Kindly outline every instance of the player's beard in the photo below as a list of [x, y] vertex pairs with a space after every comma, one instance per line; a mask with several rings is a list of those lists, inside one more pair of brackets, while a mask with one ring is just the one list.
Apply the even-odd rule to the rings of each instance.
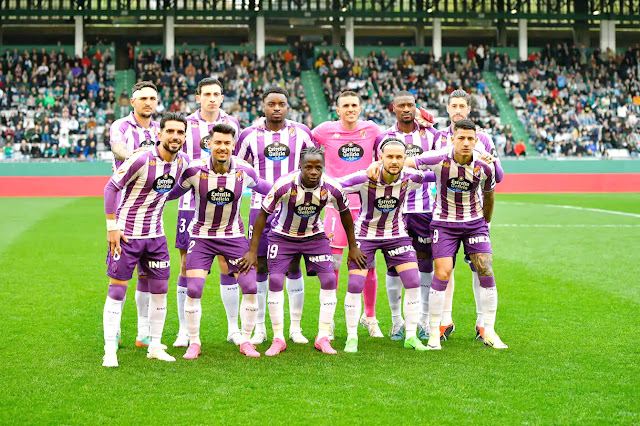
[[179, 147], [175, 150], [174, 151], [171, 147], [171, 144], [175, 142], [174, 140], [169, 140], [163, 143], [163, 148], [172, 154], [176, 154], [180, 151], [182, 147], [179, 142], [180, 141], [177, 142], [178, 146]]
[[401, 167], [400, 165], [397, 172], [393, 172], [388, 169], [389, 168], [383, 167], [386, 172], [390, 175], [395, 176], [399, 175], [402, 169], [402, 165]]

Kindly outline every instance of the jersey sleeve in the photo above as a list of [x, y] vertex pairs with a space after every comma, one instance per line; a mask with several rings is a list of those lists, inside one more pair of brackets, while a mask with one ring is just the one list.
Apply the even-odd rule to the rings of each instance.
[[373, 159], [377, 161], [381, 159], [380, 158], [379, 148], [382, 143], [386, 137], [387, 133], [386, 132], [377, 136], [373, 146]]
[[119, 190], [121, 190], [148, 168], [147, 160], [149, 151], [140, 151], [142, 152], [135, 153], [122, 163], [112, 176], [110, 180]]
[[326, 144], [324, 144], [324, 139], [322, 136], [323, 128], [322, 124], [313, 129], [311, 132], [311, 136], [314, 142], [318, 147], [322, 147]]
[[434, 151], [426, 151], [419, 155], [415, 157], [414, 156], [416, 168], [420, 170], [424, 170], [428, 169], [433, 170], [437, 164], [447, 158], [449, 150], [446, 148]]
[[346, 176], [338, 180], [343, 189], [346, 194], [359, 192], [363, 184], [369, 180], [368, 176], [366, 175], [366, 171], [359, 171], [352, 174]]
[[117, 126], [111, 126], [110, 131], [110, 145], [112, 146], [116, 143], [122, 143], [126, 146], [125, 130], [126, 128], [125, 123], [121, 123]]
[[251, 156], [249, 142], [247, 138], [251, 133], [253, 129], [248, 128], [241, 133], [239, 138], [236, 144], [236, 147], [234, 151], [234, 155], [246, 161], [250, 162], [252, 161]]
[[199, 168], [192, 163], [187, 168], [182, 174], [179, 179], [178, 184], [181, 188], [186, 189], [192, 188], [193, 184], [190, 179], [197, 175], [198, 175]]
[[347, 196], [345, 192], [340, 185], [336, 181], [336, 185], [330, 188], [331, 199], [330, 200], [333, 206], [337, 211], [341, 212], [349, 209], [349, 201]]
[[405, 169], [405, 172], [408, 178], [408, 186], [409, 190], [414, 190], [422, 187], [424, 182], [426, 181], [425, 176], [422, 171], [413, 170], [409, 169]]
[[489, 192], [495, 190], [496, 181], [496, 177], [495, 170], [493, 165], [486, 165], [486, 163], [483, 163], [483, 167], [484, 171], [486, 177], [483, 186], [483, 192]]
[[245, 167], [244, 170], [245, 175], [247, 178], [247, 186], [255, 192], [259, 193], [263, 195], [267, 195], [271, 190], [272, 186], [269, 182], [260, 178], [255, 170], [251, 167]]
[[495, 179], [496, 183], [500, 183], [504, 176], [504, 171], [501, 165], [500, 159], [497, 150], [493, 141], [490, 135], [483, 133], [484, 137], [483, 138], [483, 142], [485, 149], [495, 160], [494, 164], [495, 172]]
[[269, 215], [274, 213], [277, 206], [281, 199], [288, 193], [289, 185], [290, 180], [279, 179], [267, 194], [264, 199], [262, 205], [262, 209]]

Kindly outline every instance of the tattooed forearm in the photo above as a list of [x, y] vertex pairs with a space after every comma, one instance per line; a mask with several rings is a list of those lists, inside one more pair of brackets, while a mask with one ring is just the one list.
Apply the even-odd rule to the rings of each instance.
[[469, 255], [470, 258], [479, 276], [493, 276], [492, 253], [475, 253]]

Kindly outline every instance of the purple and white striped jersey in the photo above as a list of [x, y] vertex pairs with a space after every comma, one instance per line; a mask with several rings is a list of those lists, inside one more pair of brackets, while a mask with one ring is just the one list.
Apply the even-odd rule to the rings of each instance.
[[[152, 120], [149, 128], [145, 128], [138, 124], [136, 120], [133, 111], [130, 114], [113, 122], [110, 128], [110, 144], [112, 147], [114, 143], [120, 142], [124, 144], [130, 153], [144, 145], [154, 146], [158, 140], [158, 134], [160, 130], [160, 126], [158, 122]], [[114, 158], [114, 172], [123, 162]]]
[[274, 214], [279, 203], [281, 206], [271, 224], [273, 232], [292, 237], [306, 237], [317, 234], [324, 233], [324, 226], [319, 214], [327, 203], [331, 202], [335, 209], [341, 212], [349, 208], [349, 201], [340, 184], [335, 180], [325, 175], [321, 177], [320, 183], [314, 188], [307, 188], [302, 185], [300, 178], [300, 171], [296, 171], [278, 179], [263, 201], [262, 208], [267, 214]]
[[[476, 132], [478, 142], [473, 149], [483, 153], [487, 153], [496, 159], [494, 165], [496, 182], [498, 183], [502, 180], [504, 173], [495, 145], [490, 135], [478, 128]], [[453, 144], [453, 125], [451, 125], [446, 128], [437, 132], [434, 138], [433, 150], [438, 150]]]
[[151, 149], [135, 153], [125, 160], [111, 178], [111, 182], [124, 193], [116, 214], [119, 228], [123, 230], [126, 237], [137, 239], [163, 236], [164, 232], [162, 215], [169, 193], [188, 166], [189, 160], [185, 154], [180, 152], [171, 163], [164, 161], [158, 152], [157, 145]]
[[404, 168], [395, 182], [388, 184], [383, 181], [381, 172], [377, 181], [371, 181], [367, 176], [366, 171], [359, 171], [338, 180], [346, 193], [358, 193], [360, 197], [361, 207], [354, 225], [355, 235], [357, 239], [385, 239], [408, 236], [403, 211], [404, 204], [410, 191], [420, 188], [426, 180], [425, 175], [420, 171]]
[[458, 164], [453, 157], [453, 146], [449, 146], [439, 150], [426, 152], [415, 158], [416, 166], [420, 170], [429, 169], [434, 171], [436, 178], [436, 201], [432, 221], [458, 222], [459, 223], [472, 221], [483, 217], [482, 199], [478, 191], [492, 191], [496, 184], [494, 167], [484, 162], [477, 157], [481, 154], [474, 150], [472, 161], [465, 165]]
[[[187, 133], [186, 140], [182, 149], [188, 156], [192, 160], [197, 160], [208, 155], [202, 148], [201, 142], [209, 133], [213, 126], [220, 123], [228, 124], [235, 129], [235, 133], [234, 138], [237, 144], [240, 133], [240, 126], [238, 121], [233, 117], [220, 110], [218, 117], [214, 122], [210, 123], [203, 119], [201, 115], [200, 108], [197, 111], [187, 117]], [[179, 203], [179, 210], [195, 210], [195, 198], [192, 192], [181, 197]]]
[[272, 186], [259, 178], [257, 172], [246, 162], [233, 156], [230, 161], [230, 167], [227, 173], [219, 174], [214, 171], [211, 157], [205, 157], [198, 160], [192, 161], [180, 180], [179, 185], [184, 189], [193, 188], [195, 192], [196, 208], [191, 236], [195, 238], [231, 238], [244, 237], [245, 233], [240, 213], [240, 208], [243, 192], [246, 187], [257, 189], [259, 185], [261, 192], [266, 193]]
[[[287, 119], [285, 126], [277, 132], [271, 131], [262, 126], [252, 126], [244, 130], [236, 147], [236, 155], [248, 162], [258, 171], [259, 177], [272, 184], [280, 177], [297, 170], [299, 166], [299, 155], [302, 149], [314, 146], [310, 131], [307, 126]], [[253, 193], [251, 209], [260, 209], [264, 198], [261, 194]]]
[[[438, 132], [434, 129], [421, 127], [416, 124], [413, 131], [409, 134], [398, 131], [397, 123], [378, 136], [374, 145], [374, 159], [379, 161], [381, 153], [379, 148], [384, 140], [391, 138], [397, 138], [404, 142], [406, 146], [406, 153], [407, 157], [413, 157], [418, 155], [425, 151], [433, 150], [434, 135]], [[432, 192], [433, 182], [425, 182], [422, 187], [410, 192], [405, 205], [403, 213], [430, 213], [434, 202]]]

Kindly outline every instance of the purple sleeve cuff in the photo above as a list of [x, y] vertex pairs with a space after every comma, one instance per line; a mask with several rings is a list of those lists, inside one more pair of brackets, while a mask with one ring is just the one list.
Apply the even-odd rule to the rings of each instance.
[[262, 195], [267, 195], [273, 186], [264, 180], [259, 178], [258, 181], [257, 185], [252, 188], [252, 190]]
[[496, 183], [500, 183], [504, 176], [504, 171], [501, 165], [500, 160], [498, 160], [494, 162], [495, 170], [495, 177]]
[[120, 191], [111, 180], [110, 180], [105, 187], [104, 192], [104, 204], [105, 214], [116, 214], [118, 205], [118, 192]]
[[424, 171], [422, 172], [425, 179], [425, 182], [436, 182], [436, 176], [434, 172], [429, 170], [428, 171]]
[[179, 198], [187, 193], [191, 189], [190, 187], [186, 189], [179, 185], [175, 185], [168, 195], [168, 200], [174, 200]]

